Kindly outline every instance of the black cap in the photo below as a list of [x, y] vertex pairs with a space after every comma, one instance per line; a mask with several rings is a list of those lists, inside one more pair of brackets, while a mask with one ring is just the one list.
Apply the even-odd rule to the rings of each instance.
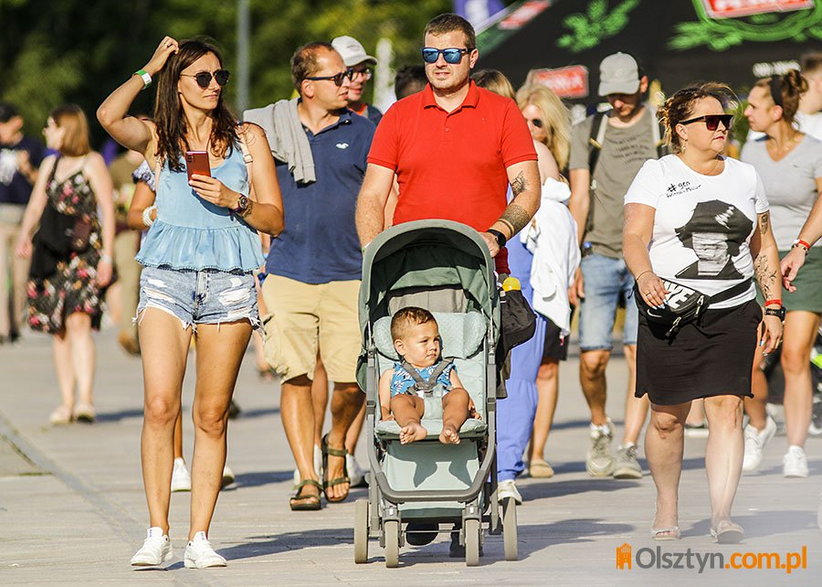
[[16, 108], [12, 104], [5, 102], [0, 102], [0, 123], [6, 123], [12, 118], [19, 114]]

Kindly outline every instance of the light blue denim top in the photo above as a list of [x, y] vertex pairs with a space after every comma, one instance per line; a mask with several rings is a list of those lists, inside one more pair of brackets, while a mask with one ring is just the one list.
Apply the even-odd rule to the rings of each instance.
[[[262, 265], [265, 260], [261, 251], [261, 245], [256, 231], [228, 209], [217, 206], [199, 197], [189, 184], [186, 171], [174, 172], [164, 162], [156, 188], [157, 219], [148, 230], [136, 259], [144, 266], [163, 267], [181, 270], [198, 270], [209, 269], [250, 272]], [[247, 196], [250, 190], [247, 171], [239, 146], [235, 145], [231, 153], [223, 163], [211, 170], [211, 175], [229, 188]]]

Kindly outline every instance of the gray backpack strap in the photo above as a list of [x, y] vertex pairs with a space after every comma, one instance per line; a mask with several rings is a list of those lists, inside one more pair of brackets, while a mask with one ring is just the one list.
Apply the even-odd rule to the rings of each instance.
[[408, 373], [415, 382], [413, 389], [418, 392], [422, 392], [425, 396], [431, 396], [437, 380], [440, 375], [454, 362], [450, 360], [443, 360], [432, 373], [427, 380], [422, 377], [417, 370], [404, 359], [401, 361], [401, 367]]
[[603, 145], [606, 131], [608, 124], [608, 114], [607, 112], [600, 115], [594, 114], [588, 143], [589, 151], [589, 157], [588, 164], [591, 189], [596, 189], [596, 184], [594, 178], [594, 173]]

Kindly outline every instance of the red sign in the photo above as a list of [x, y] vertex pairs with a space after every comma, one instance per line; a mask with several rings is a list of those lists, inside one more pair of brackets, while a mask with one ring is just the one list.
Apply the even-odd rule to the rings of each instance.
[[708, 16], [715, 19], [739, 17], [765, 13], [802, 10], [814, 7], [814, 0], [703, 0]]
[[498, 25], [499, 28], [505, 30], [516, 30], [521, 28], [539, 14], [550, 6], [551, 2], [548, 0], [529, 0], [503, 19]]
[[589, 93], [588, 88], [588, 69], [584, 66], [578, 65], [563, 68], [553, 69], [539, 69], [531, 70], [528, 75], [527, 83], [532, 84], [541, 84], [547, 86], [556, 94], [560, 97], [570, 99], [587, 97]]

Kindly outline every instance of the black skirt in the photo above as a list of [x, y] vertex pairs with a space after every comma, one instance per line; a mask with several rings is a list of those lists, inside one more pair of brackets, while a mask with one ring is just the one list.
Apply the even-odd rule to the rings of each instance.
[[661, 405], [676, 405], [700, 398], [723, 395], [751, 396], [751, 375], [754, 352], [757, 342], [757, 328], [762, 319], [761, 307], [754, 299], [736, 307], [705, 311], [699, 319], [684, 326], [671, 338], [665, 338], [667, 328], [649, 321], [639, 312], [636, 398], [648, 394], [651, 403]]

